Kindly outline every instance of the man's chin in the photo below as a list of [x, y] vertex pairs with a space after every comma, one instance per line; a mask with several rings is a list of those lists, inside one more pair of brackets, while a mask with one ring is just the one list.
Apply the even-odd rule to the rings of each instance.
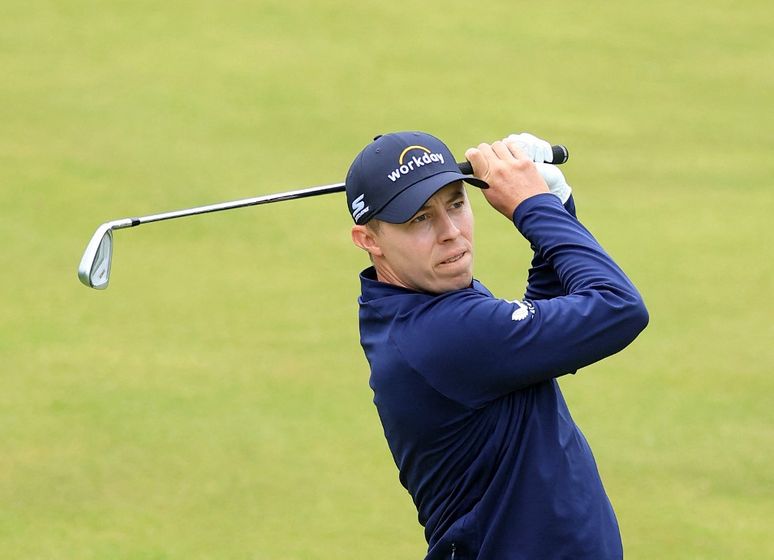
[[435, 293], [442, 293], [464, 289], [470, 287], [472, 283], [473, 277], [472, 271], [465, 271], [450, 277], [446, 277], [438, 280], [435, 284], [435, 290], [431, 290]]

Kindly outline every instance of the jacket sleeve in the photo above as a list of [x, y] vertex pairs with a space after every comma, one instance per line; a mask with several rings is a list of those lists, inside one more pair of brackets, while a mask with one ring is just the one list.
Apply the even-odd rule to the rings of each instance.
[[622, 350], [644, 329], [648, 321], [648, 314], [641, 297], [631, 282], [582, 225], [566, 211], [552, 194], [532, 196], [521, 204], [514, 213], [514, 221], [517, 227], [556, 274], [566, 295], [533, 301], [505, 301], [473, 289], [450, 292], [437, 297], [398, 318], [393, 335], [408, 364], [425, 378], [430, 385], [449, 398], [471, 407], [478, 407], [513, 391], [572, 372]]
[[[546, 261], [534, 245], [531, 246], [534, 253], [530, 268], [528, 272], [527, 288], [525, 294], [525, 298], [533, 300], [544, 299], [561, 296], [566, 294], [559, 278], [551, 264]], [[577, 217], [573, 194], [570, 197], [564, 205], [564, 207], [571, 216]]]

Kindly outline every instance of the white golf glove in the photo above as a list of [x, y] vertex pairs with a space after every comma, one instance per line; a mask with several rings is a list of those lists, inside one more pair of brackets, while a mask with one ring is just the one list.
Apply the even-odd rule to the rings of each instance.
[[561, 200], [562, 204], [566, 203], [572, 193], [572, 189], [566, 181], [562, 172], [557, 166], [549, 164], [553, 159], [553, 154], [551, 144], [529, 133], [522, 133], [518, 134], [512, 134], [502, 140], [506, 143], [513, 142], [532, 159], [551, 192]]

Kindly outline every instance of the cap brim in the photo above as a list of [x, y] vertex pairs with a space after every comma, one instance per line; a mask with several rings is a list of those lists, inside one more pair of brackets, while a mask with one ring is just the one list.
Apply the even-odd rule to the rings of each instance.
[[484, 181], [473, 176], [451, 171], [445, 171], [426, 178], [406, 188], [392, 199], [380, 210], [371, 217], [390, 223], [405, 223], [439, 190], [449, 184], [461, 180], [482, 189], [488, 188], [488, 184]]

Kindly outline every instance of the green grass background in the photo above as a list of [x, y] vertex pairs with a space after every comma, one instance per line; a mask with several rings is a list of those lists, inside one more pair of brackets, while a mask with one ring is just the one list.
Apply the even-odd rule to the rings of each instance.
[[[629, 559], [741, 559], [774, 557], [770, 529], [774, 521], [774, 365], [772, 216], [774, 212], [773, 7], [765, 1], [454, 2], [168, 1], [3, 1], [0, 13], [0, 559], [421, 559], [425, 546], [411, 500], [399, 485], [373, 405], [356, 326], [357, 273], [367, 262], [348, 240], [349, 218], [341, 194], [117, 231], [112, 283], [105, 293], [86, 289], [76, 280], [76, 265], [91, 234], [100, 222], [342, 180], [352, 156], [377, 132], [425, 129], [445, 139], [459, 157], [468, 146], [524, 129], [569, 146], [573, 157], [565, 167], [583, 220], [639, 286], [651, 311], [651, 325], [628, 350], [561, 382], [575, 417], [591, 442], [619, 518]], [[522, 295], [529, 254], [523, 239], [473, 192], [477, 218], [477, 276], [503, 298]]]

